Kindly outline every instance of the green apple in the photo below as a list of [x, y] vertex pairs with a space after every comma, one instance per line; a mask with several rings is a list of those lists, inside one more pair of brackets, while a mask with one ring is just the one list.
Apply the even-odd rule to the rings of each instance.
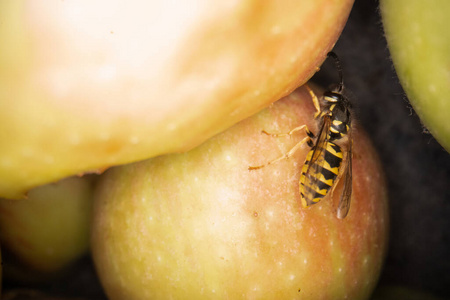
[[187, 153], [166, 155], [145, 161], [114, 168], [106, 172], [96, 192], [91, 241], [92, 253], [99, 277], [109, 299], [309, 299], [368, 299], [377, 281], [386, 251], [388, 218], [386, 188], [379, 160], [368, 138], [356, 124], [354, 132], [353, 181], [352, 203], [348, 216], [343, 220], [337, 218], [335, 204], [339, 196], [339, 192], [304, 210], [300, 204], [299, 179], [302, 165], [310, 148], [305, 144], [289, 159], [283, 160], [260, 169], [249, 171], [249, 166], [261, 165], [284, 154], [307, 135], [301, 130], [289, 137], [277, 137], [261, 134], [262, 130], [273, 132], [286, 132], [305, 123], [315, 133], [317, 129], [311, 97], [305, 88], [300, 89], [254, 116], [246, 119]]
[[49, 0], [42, 2], [5, 0], [0, 3], [0, 197], [17, 198], [33, 187], [69, 176], [86, 172], [99, 172], [111, 166], [140, 160], [167, 153], [186, 151], [288, 94], [314, 74], [341, 33], [354, 1], [311, 0], [230, 1], [190, 1], [172, 2], [139, 0], [114, 2], [103, 0], [92, 2]]
[[380, 2], [383, 23], [392, 59], [400, 81], [412, 105], [424, 124], [442, 146], [450, 153], [450, 124], [449, 120], [450, 112], [450, 33], [448, 27], [448, 19], [450, 12], [450, 1], [442, 0], [423, 1], [419, 0], [383, 0]]
[[14, 200], [0, 199], [0, 241], [3, 248], [15, 259], [7, 260], [8, 256], [5, 256], [5, 276], [19, 274], [15, 279], [34, 280], [33, 275], [43, 279], [43, 274], [48, 275], [62, 270], [88, 251], [89, 239], [89, 228], [91, 212], [93, 188], [92, 179], [72, 177], [53, 184], [42, 186], [31, 190], [28, 195], [28, 199], [20, 200]]

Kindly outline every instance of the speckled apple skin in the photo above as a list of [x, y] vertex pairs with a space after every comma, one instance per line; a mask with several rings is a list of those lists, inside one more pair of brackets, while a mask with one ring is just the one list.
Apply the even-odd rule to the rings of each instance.
[[328, 197], [307, 209], [301, 208], [299, 190], [300, 170], [309, 148], [306, 144], [291, 158], [258, 170], [248, 171], [249, 166], [262, 164], [285, 153], [306, 134], [301, 131], [289, 138], [268, 136], [260, 133], [262, 129], [272, 132], [287, 132], [298, 125], [307, 124], [313, 132], [318, 129], [313, 119], [314, 110], [309, 94], [303, 87], [254, 116], [239, 123], [187, 153], [163, 156], [142, 162], [114, 168], [106, 173], [96, 195], [92, 236], [92, 251], [98, 274], [108, 297], [113, 300], [136, 299], [368, 299], [378, 279], [386, 252], [388, 219], [386, 184], [377, 155], [369, 140], [358, 125], [354, 124], [353, 194], [349, 215], [343, 220], [336, 218], [335, 199]]

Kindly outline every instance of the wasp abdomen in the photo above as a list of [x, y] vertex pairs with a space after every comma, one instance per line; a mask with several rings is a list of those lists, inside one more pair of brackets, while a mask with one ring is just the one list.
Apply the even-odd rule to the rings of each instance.
[[316, 149], [314, 148], [309, 151], [304, 166], [303, 165], [300, 181], [300, 187], [301, 199], [303, 207], [307, 207], [316, 203], [323, 199], [327, 194], [332, 186], [334, 185], [342, 163], [343, 155], [341, 147], [331, 142], [328, 142], [323, 150], [323, 155], [319, 156], [311, 165], [312, 155]]

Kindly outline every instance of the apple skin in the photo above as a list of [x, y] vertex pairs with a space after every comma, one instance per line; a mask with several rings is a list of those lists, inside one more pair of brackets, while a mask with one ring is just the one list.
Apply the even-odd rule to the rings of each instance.
[[[299, 190], [300, 171], [309, 148], [306, 144], [290, 158], [257, 170], [249, 171], [248, 167], [262, 164], [285, 153], [306, 135], [301, 131], [290, 138], [275, 137], [261, 134], [262, 129], [272, 132], [285, 132], [304, 123], [314, 132], [318, 130], [313, 118], [314, 112], [310, 96], [304, 88], [299, 89], [258, 114], [239, 123], [187, 153], [166, 155], [141, 162], [113, 168], [105, 173], [96, 191], [91, 241], [92, 253], [98, 274], [109, 299], [345, 299], [368, 299], [376, 283], [385, 257], [388, 221], [386, 186], [378, 158], [367, 136], [356, 125], [354, 131], [353, 185], [352, 205], [348, 216], [342, 220], [338, 219], [333, 201], [328, 197], [307, 209], [301, 208]], [[334, 201], [340, 196], [335, 192]]]
[[20, 200], [14, 200], [0, 199], [0, 241], [3, 247], [7, 252], [4, 259], [5, 267], [5, 278], [26, 282], [46, 280], [69, 266], [81, 256], [87, 253], [89, 246], [89, 232], [94, 187], [92, 178], [86, 178], [72, 177], [53, 184], [42, 186], [31, 190], [28, 195], [28, 199]]
[[99, 172], [111, 166], [145, 159], [163, 154], [189, 150], [241, 120], [252, 115], [304, 83], [314, 74], [342, 32], [354, 0], [305, 0], [297, 1], [277, 0], [265, 1], [263, 6], [259, 1], [187, 1], [170, 4], [159, 1], [116, 1], [78, 2], [51, 0], [44, 2], [7, 0], [0, 2], [0, 104], [0, 197], [19, 198], [30, 188], [73, 175], [86, 172]]
[[409, 100], [425, 126], [441, 145], [450, 153], [450, 127], [449, 122], [450, 102], [449, 98], [450, 92], [450, 77], [449, 73], [450, 59], [450, 32], [447, 25], [450, 8], [450, 1], [390, 0], [381, 0], [380, 4], [383, 24], [391, 55], [397, 74]]

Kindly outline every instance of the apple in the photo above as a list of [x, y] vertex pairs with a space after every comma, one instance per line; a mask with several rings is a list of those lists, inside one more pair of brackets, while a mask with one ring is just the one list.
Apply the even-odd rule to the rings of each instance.
[[450, 32], [447, 25], [450, 9], [450, 1], [440, 1], [434, 2], [415, 0], [382, 0], [380, 4], [383, 24], [393, 63], [403, 88], [411, 103], [424, 125], [445, 149], [450, 152], [450, 128], [449, 124], [450, 102], [450, 77], [449, 73], [450, 67]]
[[15, 280], [30, 281], [41, 280], [63, 270], [74, 262], [78, 258], [87, 252], [89, 243], [89, 227], [92, 209], [93, 183], [91, 178], [72, 177], [53, 184], [42, 186], [31, 190], [28, 195], [28, 199], [20, 200], [14, 200], [0, 199], [0, 243], [9, 255], [4, 257], [5, 276]]
[[162, 156], [145, 161], [109, 169], [102, 177], [95, 195], [91, 240], [92, 254], [99, 277], [109, 299], [310, 299], [367, 299], [373, 290], [381, 270], [386, 250], [388, 221], [386, 185], [377, 155], [369, 140], [358, 125], [354, 125], [353, 186], [352, 204], [346, 219], [337, 219], [335, 205], [339, 192], [304, 210], [300, 204], [299, 179], [302, 166], [309, 148], [305, 143], [290, 159], [282, 160], [258, 170], [249, 171], [248, 167], [263, 164], [288, 152], [298, 141], [306, 136], [305, 131], [298, 131], [290, 137], [277, 137], [261, 134], [262, 130], [275, 133], [286, 132], [304, 123], [317, 134], [317, 125], [313, 117], [315, 112], [310, 95], [304, 87], [299, 89], [256, 115], [244, 120], [189, 152]]
[[0, 128], [0, 197], [19, 198], [31, 188], [72, 175], [89, 172], [100, 172], [110, 166], [137, 161], [163, 154], [189, 150], [241, 120], [255, 113], [307, 81], [316, 71], [340, 35], [354, 1], [311, 0], [289, 1], [285, 0], [257, 1], [184, 1], [180, 2], [148, 1], [71, 1], [49, 0], [43, 2], [7, 0], [0, 2]]

